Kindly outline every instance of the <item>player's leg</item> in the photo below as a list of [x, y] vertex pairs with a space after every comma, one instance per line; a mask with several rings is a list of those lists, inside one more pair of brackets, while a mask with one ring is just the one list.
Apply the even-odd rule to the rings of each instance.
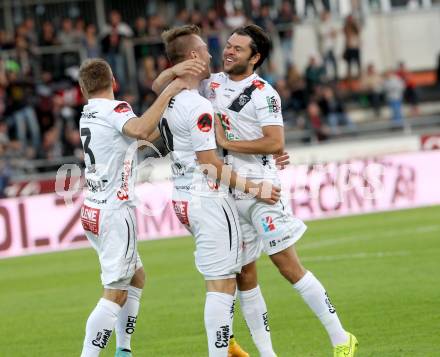
[[115, 328], [116, 340], [116, 345], [117, 347], [115, 357], [130, 356], [131, 350], [131, 338], [135, 330], [136, 326], [142, 293], [142, 290], [145, 284], [145, 272], [141, 263], [140, 258], [138, 258], [137, 269], [132, 279], [128, 288], [128, 293], [127, 300], [120, 311]]
[[305, 231], [306, 227], [303, 222], [292, 215], [289, 207], [285, 205], [284, 201], [280, 200], [276, 205], [271, 206], [257, 203], [251, 213], [255, 228], [257, 229], [264, 245], [264, 249], [281, 273], [294, 287], [319, 319], [327, 331], [334, 347], [347, 341], [348, 337], [347, 333], [343, 329], [335, 310], [331, 303], [326, 291], [322, 285], [311, 272], [306, 271], [301, 264], [295, 249], [294, 245], [301, 237]]
[[349, 336], [343, 328], [335, 309], [331, 302], [329, 297], [325, 289], [318, 279], [314, 276], [312, 272], [308, 271], [302, 266], [294, 246], [292, 246], [280, 252], [269, 256], [273, 262], [278, 268], [280, 272], [292, 285], [319, 319], [329, 335], [333, 347], [347, 343]]
[[243, 265], [241, 273], [237, 275], [238, 295], [242, 312], [252, 336], [253, 341], [261, 356], [267, 357], [276, 356], [272, 344], [268, 318], [268, 313], [266, 304], [258, 283], [256, 262], [261, 254], [262, 248], [257, 232], [251, 223], [250, 212], [253, 211], [249, 208], [254, 204], [255, 200], [238, 200], [236, 201], [244, 243], [242, 257]]
[[195, 259], [196, 267], [205, 279], [207, 289], [204, 313], [204, 319], [208, 343], [209, 357], [227, 357], [231, 325], [231, 311], [236, 289], [236, 275], [241, 269], [241, 255], [242, 241], [236, 209], [232, 199], [224, 197], [193, 197], [182, 192], [175, 192], [173, 195], [174, 205], [177, 215], [190, 231], [194, 237], [196, 246]]
[[[86, 236], [97, 251], [101, 267], [101, 278], [104, 289], [104, 294], [88, 318], [86, 326], [86, 335], [84, 340], [82, 357], [90, 357], [99, 356], [100, 351], [105, 348], [110, 338], [122, 307], [127, 299], [129, 285], [135, 271], [136, 258], [137, 256], [134, 225], [126, 221], [127, 213], [123, 210], [103, 210], [95, 212], [100, 226], [93, 232], [85, 230]], [[86, 229], [91, 227], [84, 224], [83, 224]]]
[[205, 303], [204, 316], [205, 327], [208, 341], [209, 357], [226, 357], [228, 354], [228, 348], [230, 336], [230, 331], [232, 322], [230, 313], [234, 298], [236, 287], [236, 283], [235, 278], [229, 278], [225, 279], [206, 280], [206, 290], [207, 290]]

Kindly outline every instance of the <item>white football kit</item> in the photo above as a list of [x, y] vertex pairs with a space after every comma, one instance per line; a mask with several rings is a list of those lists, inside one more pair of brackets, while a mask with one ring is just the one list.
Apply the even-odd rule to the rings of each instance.
[[136, 117], [129, 105], [125, 102], [101, 98], [88, 100], [88, 104], [84, 106], [80, 121], [80, 133], [85, 155], [85, 175], [87, 190], [83, 206], [81, 210], [81, 221], [87, 237], [93, 247], [97, 251], [101, 267], [101, 280], [105, 288], [122, 289], [127, 289], [136, 269], [140, 268], [142, 264], [138, 254], [136, 237], [137, 233], [133, 199], [134, 191], [134, 182], [133, 171], [137, 164], [136, 151], [136, 140], [124, 135], [122, 129], [125, 123], [130, 119]]
[[173, 202], [175, 213], [179, 219], [194, 236], [196, 245], [195, 258], [196, 267], [207, 280], [235, 277], [236, 273], [241, 272], [241, 236], [235, 203], [228, 193], [228, 188], [209, 178], [202, 171], [206, 167], [201, 167], [197, 161], [196, 152], [216, 149], [213, 110], [212, 105], [195, 90], [184, 90], [172, 99], [164, 113], [159, 128], [163, 139], [171, 153], [174, 189], [173, 190]]
[[[255, 73], [241, 81], [231, 81], [226, 73], [212, 74], [209, 79], [203, 81], [199, 90], [203, 96], [210, 100], [216, 113], [220, 117], [228, 140], [254, 140], [263, 137], [262, 128], [271, 125], [283, 126], [280, 98], [277, 92], [266, 82]], [[269, 256], [277, 253], [292, 245], [302, 236], [306, 229], [306, 225], [292, 214], [290, 204], [282, 199], [274, 205], [269, 205], [235, 191], [234, 195], [239, 215], [244, 244], [242, 263], [245, 265], [259, 258], [262, 248]], [[258, 182], [264, 180], [279, 184], [275, 162], [272, 155], [252, 155], [233, 152], [224, 152], [226, 161], [239, 174]]]

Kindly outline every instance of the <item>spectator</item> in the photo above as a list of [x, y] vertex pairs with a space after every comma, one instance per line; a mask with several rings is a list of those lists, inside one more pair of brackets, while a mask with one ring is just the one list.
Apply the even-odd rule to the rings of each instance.
[[384, 90], [386, 98], [391, 110], [392, 115], [391, 118], [394, 124], [403, 125], [402, 103], [403, 99], [403, 94], [405, 89], [405, 85], [401, 78], [396, 75], [393, 71], [387, 71], [385, 78], [384, 85]]
[[[69, 18], [65, 18], [62, 22], [62, 28], [60, 32], [57, 37], [58, 43], [64, 46], [69, 46], [73, 44], [80, 44], [80, 39], [75, 31], [73, 27], [73, 21]], [[62, 75], [66, 69], [73, 66], [79, 65], [80, 60], [79, 55], [77, 51], [66, 51], [62, 53], [60, 58], [62, 64], [61, 71]]]
[[179, 27], [190, 23], [190, 15], [189, 11], [185, 8], [183, 8], [177, 13], [173, 26], [175, 27]]
[[58, 43], [62, 45], [70, 45], [74, 43], [78, 43], [79, 41], [78, 35], [76, 33], [73, 27], [73, 21], [69, 18], [64, 18], [62, 21], [61, 31], [59, 33], [57, 37]]
[[12, 172], [8, 161], [6, 157], [7, 146], [8, 142], [6, 138], [2, 136], [2, 132], [4, 129], [1, 123], [0, 126], [0, 199], [6, 197], [6, 189], [9, 183]]
[[309, 95], [313, 95], [317, 86], [323, 83], [323, 80], [325, 72], [323, 66], [319, 65], [315, 57], [311, 56], [309, 59], [308, 67], [307, 65], [305, 72], [305, 76], [307, 92]]
[[245, 15], [241, 9], [237, 7], [235, 7], [233, 13], [229, 13], [226, 18], [225, 23], [229, 28], [229, 29], [233, 29], [244, 26], [246, 24], [247, 20], [247, 19]]
[[256, 25], [259, 26], [267, 32], [272, 33], [274, 29], [274, 24], [272, 20], [270, 10], [270, 6], [266, 4], [257, 8], [257, 16], [255, 16], [253, 20]]
[[338, 80], [338, 67], [336, 57], [335, 55], [336, 51], [336, 45], [338, 30], [335, 22], [332, 20], [330, 12], [324, 11], [321, 15], [321, 21], [318, 25], [318, 30], [317, 28], [319, 43], [319, 47], [321, 56], [323, 60], [323, 64], [326, 75], [329, 80], [329, 64], [332, 68], [333, 80], [336, 81]]
[[[45, 72], [49, 72], [53, 74], [56, 79], [60, 76], [61, 69], [60, 71], [59, 59], [58, 55], [51, 53], [46, 53], [41, 55], [40, 59], [41, 61], [41, 69]], [[39, 46], [53, 46], [59, 44], [55, 35], [55, 30], [53, 24], [49, 21], [45, 21], [42, 26], [42, 30], [41, 35], [39, 41]]]
[[292, 65], [293, 61], [294, 31], [294, 24], [297, 20], [296, 14], [289, 0], [283, 0], [276, 19], [275, 20], [275, 24], [277, 29], [281, 44], [281, 48], [283, 52], [283, 57], [285, 61], [285, 65], [288, 66]]
[[378, 119], [381, 115], [381, 111], [383, 91], [383, 79], [381, 75], [376, 71], [374, 64], [370, 63], [367, 67], [366, 71], [363, 75], [361, 79], [361, 89], [366, 95], [369, 102], [373, 109], [375, 115]]
[[330, 86], [326, 86], [322, 88], [321, 96], [318, 103], [322, 114], [325, 119], [326, 124], [327, 123], [332, 134], [338, 134], [340, 131], [339, 127], [347, 127], [354, 131], [354, 126], [347, 114], [343, 103], [335, 94], [334, 90]]
[[292, 95], [287, 83], [286, 79], [279, 79], [274, 86], [280, 97], [283, 109], [283, 113], [284, 123], [286, 125], [292, 126], [296, 126], [295, 106], [292, 99]]
[[0, 29], [0, 50], [8, 50], [13, 49], [15, 45], [11, 38], [10, 34], [5, 31]]
[[106, 60], [110, 65], [113, 71], [116, 80], [119, 86], [119, 92], [124, 92], [125, 82], [125, 59], [123, 55], [123, 37], [118, 31], [115, 26], [106, 36], [102, 38], [101, 43], [100, 42], [102, 54]]
[[96, 58], [100, 56], [100, 45], [97, 37], [97, 33], [96, 26], [93, 24], [89, 24], [86, 28], [85, 34], [81, 42], [85, 49], [86, 49], [88, 59], [89, 58]]
[[345, 44], [345, 48], [343, 56], [347, 64], [347, 77], [350, 82], [353, 77], [353, 64], [357, 65], [357, 76], [360, 76], [361, 72], [361, 55], [360, 51], [361, 43], [361, 30], [359, 25], [353, 16], [354, 15], [349, 15], [346, 19], [344, 26]]
[[211, 61], [211, 65], [214, 72], [220, 72], [222, 64], [221, 58], [222, 58], [221, 52], [222, 53], [220, 34], [223, 24], [214, 8], [210, 8], [207, 13], [206, 18], [203, 24], [203, 32], [207, 39], [207, 43], [210, 53], [212, 57]]
[[112, 10], [110, 13], [109, 18], [109, 22], [110, 24], [105, 26], [102, 32], [103, 32], [104, 35], [108, 35], [113, 32], [116, 31], [117, 34], [121, 36], [128, 37], [132, 37], [133, 35], [133, 31], [129, 25], [122, 21], [122, 18], [120, 12], [116, 10]]
[[[6, 63], [6, 75], [7, 85], [5, 90], [6, 94], [6, 107], [5, 116], [10, 127], [15, 129], [16, 137], [21, 144], [23, 153], [29, 158], [34, 158], [40, 146], [40, 130], [38, 120], [33, 106], [31, 100], [34, 94], [34, 85], [31, 80], [19, 76], [19, 67], [16, 65]], [[30, 141], [27, 139], [30, 135]]]
[[292, 100], [292, 104], [295, 111], [297, 113], [306, 109], [307, 102], [307, 98], [306, 85], [305, 81], [298, 69], [296, 65], [292, 65], [288, 68], [287, 77], [287, 84], [291, 91]]
[[404, 62], [400, 62], [398, 67], [397, 74], [405, 84], [405, 88], [404, 97], [405, 101], [410, 104], [411, 108], [411, 115], [416, 116], [419, 114], [419, 109], [418, 107], [419, 99], [416, 86], [416, 83], [412, 77], [410, 72], [407, 69]]
[[311, 101], [307, 107], [307, 113], [306, 117], [307, 119], [306, 124], [306, 128], [312, 130], [314, 137], [319, 141], [323, 141], [328, 139], [329, 134], [329, 130], [324, 121], [318, 105], [315, 101]]

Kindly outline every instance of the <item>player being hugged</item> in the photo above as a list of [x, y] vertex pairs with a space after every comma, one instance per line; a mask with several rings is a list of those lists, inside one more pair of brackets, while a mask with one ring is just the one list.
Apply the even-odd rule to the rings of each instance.
[[242, 244], [237, 212], [233, 198], [229, 195], [229, 187], [248, 193], [253, 190], [258, 200], [263, 200], [268, 205], [277, 203], [280, 189], [266, 182], [268, 196], [262, 199], [264, 183], [256, 184], [239, 176], [217, 156], [216, 148], [214, 112], [211, 103], [197, 92], [201, 81], [210, 75], [209, 67], [210, 57], [207, 46], [201, 38], [199, 28], [193, 24], [165, 31], [162, 36], [165, 43], [167, 55], [172, 64], [180, 64], [189, 59], [199, 59], [205, 63], [205, 69], [200, 75], [183, 77], [189, 84], [189, 88], [177, 94], [170, 102], [164, 113], [159, 125], [161, 135], [171, 153], [174, 189], [173, 194], [174, 209], [179, 219], [194, 236], [196, 248], [195, 257], [196, 267], [205, 278], [207, 291], [204, 313], [204, 319], [210, 357], [227, 357], [231, 326], [231, 313], [236, 287], [236, 275], [241, 269], [241, 250]]
[[[104, 289], [103, 295], [87, 320], [85, 337], [81, 357], [97, 357], [106, 346], [115, 328], [117, 347], [116, 356], [131, 356], [130, 340], [135, 329], [145, 274], [137, 249], [136, 232], [136, 223], [133, 209], [134, 179], [132, 175], [136, 166], [136, 155], [126, 155], [132, 145], [136, 146], [136, 139], [148, 139], [155, 129], [169, 100], [187, 85], [180, 79], [173, 81], [141, 117], [136, 116], [127, 102], [115, 100], [113, 90], [115, 82], [110, 66], [103, 59], [89, 59], [82, 63], [79, 73], [79, 81], [82, 93], [88, 102], [84, 107], [80, 121], [80, 133], [85, 156], [85, 177], [87, 185], [87, 192], [81, 211], [81, 220], [86, 236], [98, 254], [101, 268], [101, 278]], [[199, 64], [193, 63], [193, 71], [197, 73]]]

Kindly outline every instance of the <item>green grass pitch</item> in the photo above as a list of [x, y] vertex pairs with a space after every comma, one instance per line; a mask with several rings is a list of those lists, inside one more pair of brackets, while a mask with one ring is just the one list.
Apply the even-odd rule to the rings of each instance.
[[[426, 208], [309, 222], [309, 230], [296, 247], [304, 265], [318, 277], [326, 288], [346, 329], [356, 335], [360, 343], [359, 357], [421, 357], [440, 356], [440, 206]], [[98, 300], [101, 292], [98, 261], [92, 248], [74, 251], [0, 260], [0, 356], [10, 357], [31, 356], [79, 356], [81, 348], [86, 319]], [[148, 275], [133, 343], [134, 356], [150, 356], [196, 357], [207, 355], [203, 322], [204, 284], [193, 263], [193, 243], [191, 238], [140, 243], [140, 252]], [[280, 357], [311, 357], [332, 356], [331, 346], [323, 328], [289, 284], [280, 276], [267, 257], [262, 257], [258, 263], [260, 284], [267, 303], [274, 347]], [[240, 343], [254, 357], [258, 357], [238, 307], [233, 331]], [[113, 356], [115, 336], [102, 356]]]

